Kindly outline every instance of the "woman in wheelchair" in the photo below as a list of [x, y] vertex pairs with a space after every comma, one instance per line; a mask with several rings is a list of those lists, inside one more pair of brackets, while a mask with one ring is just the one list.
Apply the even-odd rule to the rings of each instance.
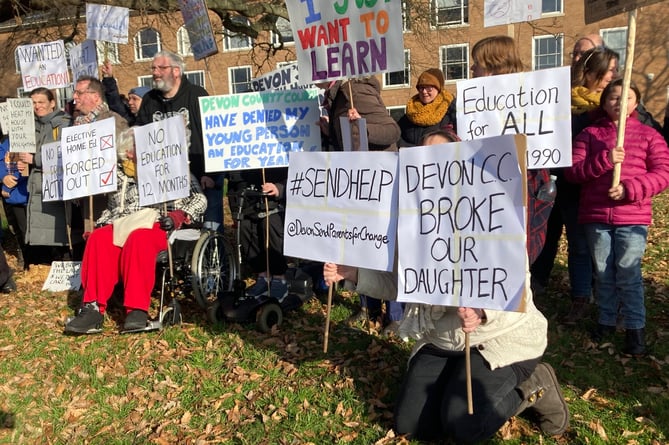
[[155, 281], [155, 266], [158, 253], [167, 248], [167, 235], [165, 230], [178, 229], [184, 224], [201, 220], [208, 202], [193, 174], [190, 179], [190, 195], [186, 198], [175, 200], [158, 206], [167, 208], [167, 212], [161, 216], [157, 208], [140, 208], [139, 203], [139, 194], [134, 166], [134, 136], [131, 129], [118, 135], [117, 146], [119, 154], [119, 164], [117, 170], [118, 187], [116, 192], [110, 194], [107, 208], [96, 222], [96, 228], [88, 235], [81, 270], [82, 286], [84, 290], [82, 306], [66, 324], [64, 330], [66, 334], [93, 334], [102, 332], [105, 310], [116, 285], [121, 279], [124, 291], [123, 303], [126, 313], [123, 331], [138, 331], [147, 327], [150, 300]]

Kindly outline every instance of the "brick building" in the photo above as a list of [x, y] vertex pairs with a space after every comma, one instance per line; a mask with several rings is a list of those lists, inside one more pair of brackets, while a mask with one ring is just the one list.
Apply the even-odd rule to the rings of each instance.
[[[405, 71], [382, 74], [383, 98], [392, 115], [401, 115], [408, 98], [415, 93], [415, 80], [424, 69], [439, 66], [447, 75], [447, 87], [455, 93], [455, 81], [471, 76], [469, 57], [472, 45], [483, 37], [499, 34], [511, 35], [518, 42], [526, 68], [533, 70], [569, 64], [571, 48], [579, 36], [598, 32], [608, 45], [625, 57], [628, 15], [623, 14], [588, 25], [584, 24], [584, 0], [542, 0], [542, 17], [535, 21], [483, 28], [483, 0], [428, 0], [402, 3], [412, 4], [411, 9], [405, 8], [404, 27]], [[215, 95], [249, 91], [251, 79], [296, 59], [288, 22], [280, 18], [279, 26], [286, 42], [284, 49], [271, 56], [263, 48], [262, 42], [276, 40], [276, 36], [264, 33], [255, 42], [245, 36], [225, 34], [218, 15], [210, 12], [210, 19], [217, 38], [219, 53], [196, 62], [189, 51], [191, 46], [179, 12], [167, 15], [149, 15], [131, 14], [128, 45], [98, 44], [98, 57], [112, 60], [121, 93], [139, 84], [150, 84], [150, 66], [152, 55], [160, 49], [169, 49], [185, 56], [188, 77]], [[666, 21], [669, 11], [669, 3], [663, 2], [638, 9], [633, 79], [642, 91], [644, 103], [657, 120], [662, 120], [669, 93], [669, 26]], [[17, 45], [62, 39], [65, 28], [71, 38], [70, 46], [85, 39], [85, 26], [80, 24], [75, 35], [65, 27], [40, 25], [37, 17], [26, 21], [18, 29], [15, 23], [0, 24], [0, 54], [6, 62], [0, 69], [0, 95], [11, 96], [23, 94], [15, 51]], [[59, 99], [63, 104], [71, 95], [71, 88], [58, 91]]]

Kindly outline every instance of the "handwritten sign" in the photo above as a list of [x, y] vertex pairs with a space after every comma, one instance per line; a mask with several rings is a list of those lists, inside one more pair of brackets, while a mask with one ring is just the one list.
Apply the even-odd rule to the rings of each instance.
[[73, 79], [77, 79], [83, 75], [98, 77], [98, 68], [96, 42], [92, 40], [86, 40], [78, 45], [73, 46], [70, 50], [70, 63]]
[[299, 81], [299, 73], [297, 63], [293, 63], [261, 75], [261, 76], [251, 80], [252, 91], [259, 91], [282, 90], [297, 88], [301, 87]]
[[63, 175], [63, 196], [65, 200], [115, 191], [117, 186], [115, 173], [117, 157], [116, 150], [115, 119], [111, 117], [103, 120], [75, 126], [63, 128], [61, 140]]
[[34, 44], [22, 45], [17, 47], [16, 53], [19, 59], [23, 87], [27, 91], [31, 91], [38, 87], [43, 87], [51, 89], [68, 87], [70, 83], [69, 78], [64, 44], [62, 40], [47, 42]]
[[195, 60], [199, 60], [206, 57], [217, 53], [218, 49], [213, 31], [206, 4], [204, 0], [178, 0], [178, 4], [183, 18], [184, 24], [188, 33], [191, 46]]
[[385, 152], [315, 152], [311, 153], [296, 153], [291, 155], [286, 192], [287, 201], [284, 228], [284, 253], [289, 256], [387, 271], [392, 270], [394, 259], [397, 213], [397, 153]]
[[188, 197], [190, 193], [190, 177], [188, 165], [188, 144], [186, 140], [186, 130], [183, 116], [174, 116], [169, 118], [142, 126], [134, 126], [136, 145], [137, 167], [140, 207]]
[[55, 142], [46, 143], [41, 146], [42, 160], [42, 200], [46, 202], [49, 201], [59, 201], [63, 200], [63, 170], [61, 146], [60, 140]]
[[663, 0], [585, 0], [584, 11], [585, 15], [584, 18], [585, 24], [589, 24], [595, 22], [620, 14], [657, 3], [661, 2]]
[[199, 103], [202, 120], [205, 160], [205, 171], [210, 172], [244, 169], [287, 167], [289, 154], [296, 152], [321, 150], [320, 130], [318, 126], [319, 114], [318, 91], [314, 89], [295, 89], [282, 91], [271, 91], [230, 95], [199, 97]]
[[488, 27], [507, 24], [532, 21], [541, 18], [542, 10], [542, 0], [484, 0], [484, 27]]
[[571, 110], [570, 67], [562, 67], [531, 72], [482, 77], [457, 82], [457, 120], [458, 134], [463, 141], [508, 134], [525, 134], [528, 138], [528, 168], [533, 169], [571, 166]]
[[8, 134], [9, 122], [9, 110], [8, 108], [9, 106], [7, 102], [2, 102], [4, 103], [0, 103], [0, 130], [1, 128], [4, 134]]
[[56, 292], [81, 289], [81, 261], [55, 261], [52, 262], [48, 276], [42, 288], [43, 291], [49, 291]]
[[515, 137], [523, 141], [525, 137], [508, 135], [466, 142], [419, 147], [404, 148], [399, 153], [399, 273], [398, 301], [415, 302], [437, 305], [513, 310], [520, 307], [525, 286], [527, 260], [525, 226], [526, 175], [520, 167]]
[[34, 153], [36, 150], [36, 140], [35, 117], [31, 98], [10, 98], [7, 100], [9, 117], [8, 128], [8, 132], [10, 139], [10, 151], [15, 152], [29, 152]]
[[87, 39], [99, 41], [105, 41], [113, 43], [121, 43], [125, 44], [128, 42], [129, 8], [96, 4], [86, 3], [86, 33]]
[[348, 0], [333, 2], [306, 0], [287, 0], [286, 5], [289, 13], [291, 27], [296, 40], [296, 49], [301, 83], [315, 83], [336, 79], [357, 77], [379, 73], [404, 70], [402, 4], [402, 0], [368, 1], [358, 1]]

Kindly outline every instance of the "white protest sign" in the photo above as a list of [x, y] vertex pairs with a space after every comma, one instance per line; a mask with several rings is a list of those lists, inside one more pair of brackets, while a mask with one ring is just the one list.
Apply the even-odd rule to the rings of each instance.
[[10, 138], [10, 151], [15, 152], [29, 152], [34, 153], [36, 150], [36, 140], [35, 117], [31, 98], [10, 98], [7, 100], [9, 117], [7, 132]]
[[520, 167], [516, 145], [523, 145], [524, 137], [508, 135], [465, 142], [419, 147], [403, 148], [399, 153], [399, 272], [398, 301], [424, 303], [433, 305], [460, 306], [506, 310], [518, 309], [525, 287], [527, 261], [526, 246], [526, 174]]
[[529, 72], [482, 77], [457, 82], [457, 120], [458, 134], [463, 141], [508, 134], [526, 134], [527, 138], [527, 168], [533, 169], [571, 166], [571, 103], [570, 66]]
[[54, 141], [56, 142], [46, 143], [41, 146], [42, 162], [42, 199], [44, 202], [51, 201], [63, 201], [63, 169], [61, 147], [60, 141]]
[[388, 271], [393, 269], [396, 235], [397, 213], [397, 153], [389, 152], [314, 152], [291, 154], [286, 191], [287, 198], [284, 229], [284, 253], [288, 256]]
[[308, 84], [343, 78], [351, 78], [380, 73], [404, 70], [404, 56], [402, 0], [332, 2], [308, 0], [285, 0], [295, 41], [301, 83]]
[[527, 22], [541, 18], [542, 10], [542, 0], [484, 0], [484, 27], [488, 27], [521, 22]]
[[99, 41], [105, 41], [113, 43], [128, 43], [129, 8], [113, 6], [86, 3], [86, 35], [87, 39]]
[[6, 134], [8, 133], [9, 123], [9, 109], [8, 111], [9, 104], [6, 102], [2, 102], [4, 103], [0, 103], [0, 129], [1, 127], [3, 133]]
[[80, 44], [70, 48], [70, 64], [73, 76], [74, 81], [83, 75], [98, 77], [98, 68], [96, 44], [94, 40], [86, 40]]
[[48, 276], [42, 288], [43, 291], [49, 291], [56, 292], [81, 289], [81, 261], [55, 261], [52, 262]]
[[64, 44], [62, 40], [17, 46], [16, 53], [19, 59], [19, 64], [21, 72], [22, 83], [25, 90], [30, 91], [38, 87], [43, 87], [51, 89], [68, 87], [70, 83]]
[[115, 191], [117, 186], [115, 170], [117, 162], [115, 124], [115, 118], [111, 117], [104, 120], [68, 127], [62, 129], [61, 145], [63, 169], [63, 199], [68, 200], [96, 194], [107, 193]]
[[188, 163], [188, 144], [186, 140], [186, 130], [183, 116], [179, 115], [145, 125], [133, 127], [135, 136], [139, 198], [140, 206], [146, 206], [182, 198], [188, 197], [190, 193], [190, 177]]
[[289, 153], [320, 150], [321, 144], [319, 117], [318, 89], [294, 89], [293, 90], [257, 92], [219, 96], [204, 96], [199, 98], [202, 125], [206, 172], [214, 172], [241, 169], [284, 167], [288, 166]]
[[204, 0], [178, 0], [179, 8], [188, 34], [191, 47], [195, 60], [199, 60], [210, 55], [216, 54], [218, 50], [207, 7]]
[[253, 91], [259, 91], [282, 90], [297, 88], [301, 87], [299, 80], [299, 75], [297, 63], [291, 63], [293, 64], [286, 65], [271, 72], [265, 73], [258, 77], [251, 80], [251, 86]]

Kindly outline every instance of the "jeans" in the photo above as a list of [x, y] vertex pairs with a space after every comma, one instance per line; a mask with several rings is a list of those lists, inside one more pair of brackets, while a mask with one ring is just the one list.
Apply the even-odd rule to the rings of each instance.
[[471, 350], [471, 366], [473, 415], [468, 414], [465, 356], [464, 351], [452, 352], [441, 351], [430, 345], [426, 345], [418, 351], [410, 361], [408, 370], [401, 387], [395, 410], [395, 431], [399, 434], [408, 434], [413, 439], [433, 441], [451, 438], [457, 443], [474, 443], [490, 438], [511, 417], [515, 415], [522, 401], [520, 394], [515, 388], [522, 381], [511, 365], [491, 370], [476, 348]]
[[644, 225], [631, 225], [617, 226], [599, 223], [585, 224], [585, 230], [594, 263], [596, 282], [596, 296], [599, 312], [599, 324], [607, 326], [616, 326], [618, 311], [624, 318], [624, 329], [640, 329], [645, 327], [646, 313], [644, 299], [644, 292], [641, 269], [641, 262], [645, 251], [648, 227]]
[[[404, 313], [404, 303], [393, 300], [385, 300], [386, 306], [385, 321], [389, 322], [394, 321], [401, 321]], [[378, 316], [382, 310], [382, 300], [377, 299], [366, 295], [360, 295], [361, 308], [367, 308], [369, 314], [373, 317]]]
[[222, 232], [223, 228], [222, 221], [223, 223], [223, 191], [222, 186], [215, 186], [217, 187], [204, 189], [203, 192], [207, 199], [207, 207], [204, 216], [204, 227], [211, 230], [216, 230]]

